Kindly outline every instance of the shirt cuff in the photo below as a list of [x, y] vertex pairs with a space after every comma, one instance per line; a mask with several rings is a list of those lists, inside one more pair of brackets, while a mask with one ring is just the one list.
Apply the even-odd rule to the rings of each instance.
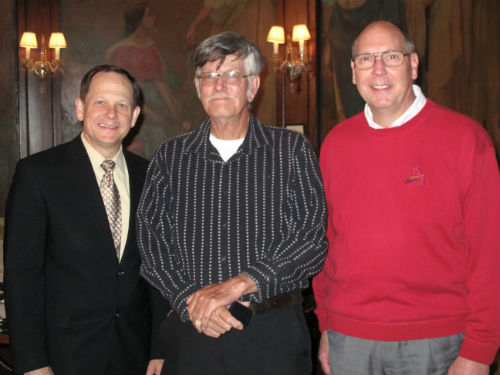
[[172, 305], [179, 315], [181, 319], [181, 321], [186, 322], [189, 320], [187, 309], [188, 306], [186, 302], [187, 298], [199, 289], [194, 285], [190, 285], [190, 286], [181, 291], [177, 294], [172, 302]]

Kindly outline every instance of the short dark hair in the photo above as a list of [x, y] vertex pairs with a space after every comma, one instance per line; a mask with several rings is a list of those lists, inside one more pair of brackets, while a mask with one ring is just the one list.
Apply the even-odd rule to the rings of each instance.
[[128, 79], [131, 84], [133, 92], [133, 109], [137, 106], [142, 104], [142, 93], [140, 87], [137, 82], [129, 72], [122, 68], [114, 65], [105, 64], [96, 66], [87, 72], [83, 78], [81, 82], [80, 91], [80, 98], [84, 103], [87, 94], [89, 90], [92, 79], [99, 73], [104, 72], [113, 72], [122, 75]]
[[239, 58], [244, 59], [247, 70], [246, 74], [259, 74], [264, 66], [264, 60], [262, 55], [256, 45], [239, 34], [234, 32], [226, 31], [205, 39], [196, 49], [193, 56], [194, 69], [198, 70], [208, 62], [216, 61], [220, 59], [222, 65], [227, 55], [234, 55]]

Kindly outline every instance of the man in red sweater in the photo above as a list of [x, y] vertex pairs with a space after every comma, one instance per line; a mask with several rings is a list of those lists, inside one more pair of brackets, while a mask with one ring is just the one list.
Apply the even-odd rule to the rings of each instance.
[[365, 111], [340, 123], [328, 134], [322, 146], [320, 160], [329, 212], [328, 232], [329, 252], [323, 269], [313, 280], [321, 336], [319, 357], [324, 373], [333, 375], [376, 374], [486, 374], [500, 343], [500, 179], [492, 142], [482, 127], [470, 118], [440, 106], [425, 98], [418, 86], [414, 85], [419, 61], [413, 43], [396, 25], [384, 21], [376, 21], [365, 28], [354, 42], [352, 63], [353, 81], [366, 103]]

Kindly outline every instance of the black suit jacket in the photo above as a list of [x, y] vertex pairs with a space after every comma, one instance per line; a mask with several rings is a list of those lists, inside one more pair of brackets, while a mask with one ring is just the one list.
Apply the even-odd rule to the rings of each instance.
[[[73, 141], [23, 159], [18, 163], [7, 202], [4, 250], [5, 258], [6, 306], [15, 371], [22, 372], [50, 365], [56, 374], [85, 373], [144, 373], [149, 358], [160, 358], [158, 336], [159, 326], [168, 306], [156, 291], [151, 289], [139, 275], [140, 257], [136, 241], [135, 215], [147, 167], [147, 161], [126, 151], [124, 153], [130, 178], [131, 205], [129, 231], [121, 262], [117, 259], [105, 210], [93, 169], [80, 137]], [[151, 326], [155, 334], [151, 341]]]

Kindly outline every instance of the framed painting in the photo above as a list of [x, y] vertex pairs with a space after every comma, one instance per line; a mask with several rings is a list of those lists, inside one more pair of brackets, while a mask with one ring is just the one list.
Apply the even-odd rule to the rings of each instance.
[[[62, 85], [61, 122], [63, 142], [72, 139], [81, 129], [74, 113], [74, 100], [78, 95], [80, 79], [91, 67], [104, 63], [110, 63], [124, 67], [138, 80], [144, 94], [144, 103], [140, 122], [126, 147], [149, 159], [158, 146], [165, 140], [197, 128], [205, 116], [194, 87], [194, 71], [191, 60], [195, 47], [208, 36], [227, 30], [238, 32], [256, 43], [266, 59], [272, 58], [272, 45], [266, 41], [268, 30], [275, 20], [275, 0], [188, 0], [180, 2], [173, 0], [151, 0], [142, 2], [117, 0], [67, 0], [60, 3], [60, 27], [66, 36], [68, 48], [63, 51], [65, 63], [65, 73]], [[265, 71], [261, 74], [261, 87], [254, 104], [254, 112], [263, 122], [276, 123], [276, 84], [274, 76]]]

